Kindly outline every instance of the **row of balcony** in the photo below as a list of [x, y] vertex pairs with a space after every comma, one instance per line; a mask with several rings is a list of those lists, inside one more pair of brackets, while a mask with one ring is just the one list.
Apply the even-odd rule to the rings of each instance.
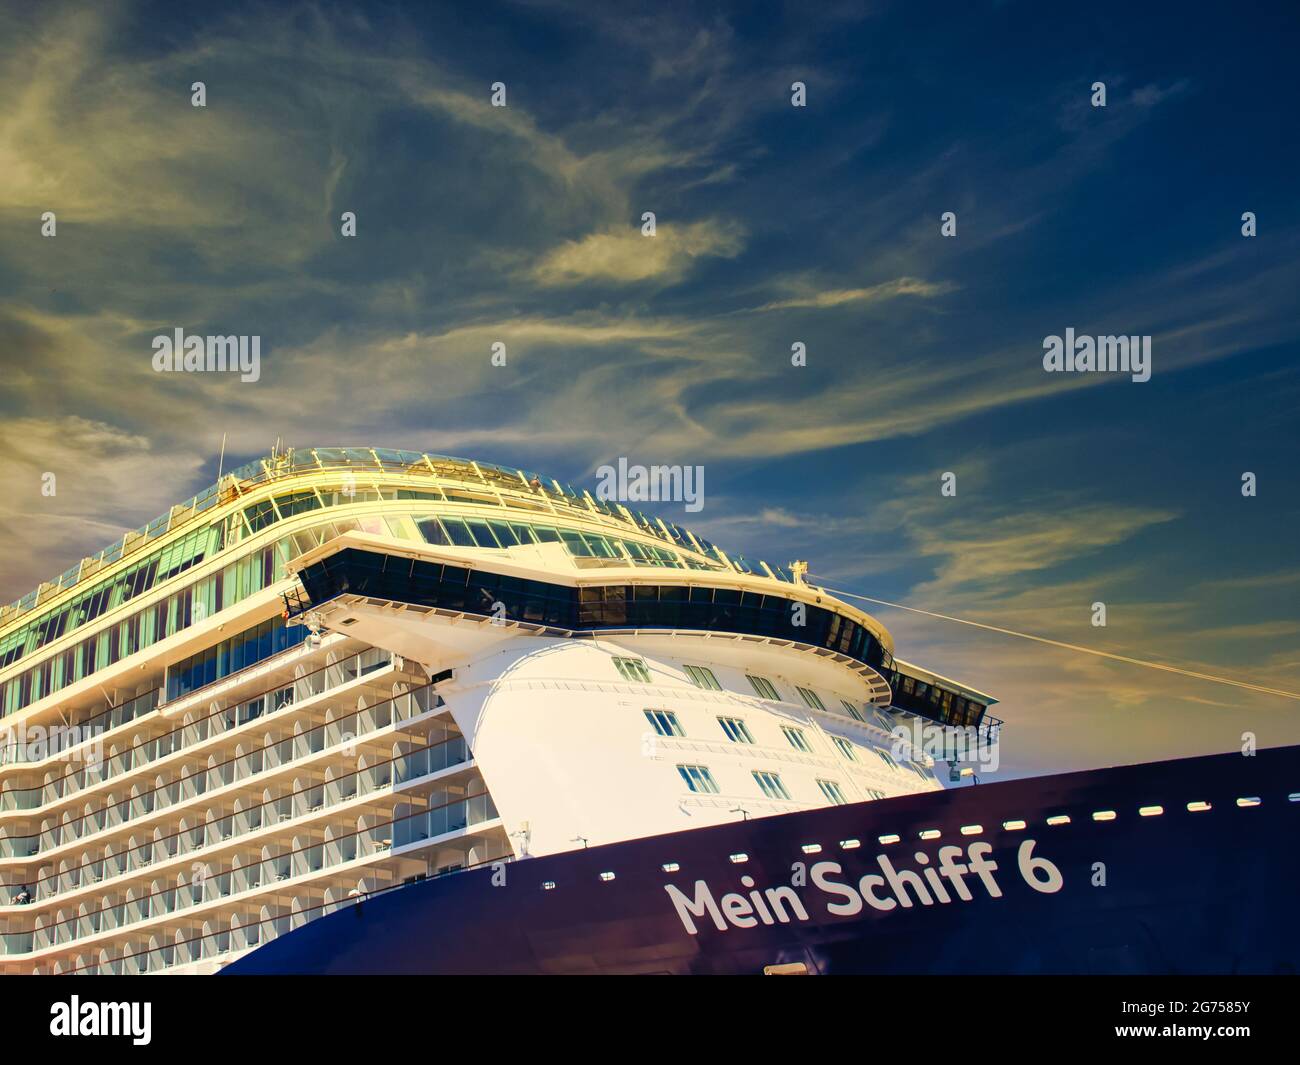
[[104, 831], [123, 827], [138, 819], [200, 797], [212, 791], [254, 777], [345, 742], [356, 742], [356, 737], [409, 720], [441, 705], [441, 699], [426, 685], [305, 729], [296, 724], [294, 734], [274, 741], [266, 734], [263, 744], [244, 753], [237, 747], [235, 755], [218, 763], [212, 755], [206, 767], [199, 766], [175, 780], [141, 791], [133, 787], [134, 794], [126, 799], [107, 802], [103, 807], [75, 818], [68, 814], [58, 825], [44, 825], [39, 833], [24, 835], [0, 835], [0, 858], [31, 858]]
[[[259, 907], [256, 899], [244, 905], [239, 913], [182, 919], [179, 927], [149, 933], [146, 943], [144, 930], [118, 947], [88, 948], [86, 952], [41, 968], [43, 972], [109, 975], [159, 973], [207, 962], [219, 966], [238, 954], [272, 940], [315, 919], [379, 893], [397, 888], [403, 885], [393, 881], [347, 892], [336, 885], [326, 886], [319, 901], [307, 902], [296, 898], [288, 907], [271, 899]], [[499, 861], [512, 861], [511, 849], [505, 839], [487, 835], [474, 846], [482, 857], [472, 864], [419, 873], [405, 878], [406, 883], [452, 875]], [[470, 827], [482, 823], [470, 817]]]
[[[59, 801], [227, 733], [252, 721], [361, 678], [390, 665], [390, 656], [379, 648], [369, 648], [336, 662], [332, 662], [276, 688], [262, 692], [231, 707], [219, 708], [196, 720], [187, 720], [161, 735], [138, 743], [126, 750], [97, 760], [91, 757], [104, 739], [104, 734], [91, 731], [96, 727], [84, 722], [74, 726], [80, 739], [75, 747], [49, 752], [49, 742], [34, 742], [28, 733], [10, 731], [0, 752], [0, 765], [14, 765], [52, 760], [62, 767], [79, 754], [78, 767], [38, 785], [26, 787], [9, 786], [0, 791], [0, 813], [34, 810]], [[158, 690], [152, 690], [122, 706], [136, 708], [119, 725], [157, 708]]]
[[238, 855], [231, 856], [228, 867], [213, 870], [204, 862], [187, 882], [183, 873], [176, 884], [160, 888], [155, 880], [151, 890], [92, 910], [84, 902], [75, 915], [64, 917], [61, 910], [49, 924], [38, 916], [33, 930], [8, 932], [0, 936], [4, 956], [35, 952], [151, 922], [291, 880], [334, 871], [353, 862], [367, 863], [390, 854], [392, 850], [447, 836], [496, 819], [498, 814], [489, 794], [482, 792], [357, 829], [355, 822], [338, 818], [324, 826], [325, 838], [299, 846], [295, 836], [292, 848], [279, 855], [264, 846], [262, 859], [241, 865]]
[[137, 844], [133, 836], [125, 849], [114, 853], [107, 847], [103, 855], [93, 860], [83, 853], [81, 864], [46, 873], [27, 887], [33, 901], [38, 904], [83, 887], [142, 870], [288, 821], [329, 810], [358, 797], [406, 783], [468, 761], [471, 756], [464, 738], [458, 735], [319, 783], [307, 783], [284, 795], [181, 829], [165, 836], [157, 829], [153, 837]]

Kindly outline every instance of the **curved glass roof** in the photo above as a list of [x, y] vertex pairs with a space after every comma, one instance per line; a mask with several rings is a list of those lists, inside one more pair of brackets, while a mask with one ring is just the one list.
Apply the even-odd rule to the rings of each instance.
[[[219, 481], [64, 572], [16, 601], [0, 609], [1, 627], [114, 563], [137, 552], [223, 503], [233, 502], [267, 484], [317, 472], [346, 471], [360, 478], [369, 473], [398, 473], [485, 489], [495, 496], [503, 492], [543, 497], [553, 506], [600, 514], [740, 572], [789, 582], [791, 578], [783, 567], [729, 557], [713, 544], [682, 527], [616, 503], [598, 500], [591, 493], [523, 469], [425, 452], [365, 447], [286, 448], [225, 473]], [[490, 500], [448, 496], [449, 501], [476, 503]]]

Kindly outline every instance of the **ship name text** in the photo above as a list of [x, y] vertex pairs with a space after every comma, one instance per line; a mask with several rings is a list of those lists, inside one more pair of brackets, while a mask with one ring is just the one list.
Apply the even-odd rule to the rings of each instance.
[[[810, 921], [809, 908], [816, 897], [795, 890], [812, 884], [827, 914], [838, 919], [857, 916], [867, 908], [884, 912], [911, 908], [973, 901], [979, 893], [997, 899], [1004, 895], [995, 875], [999, 869], [990, 844], [977, 840], [964, 849], [954, 844], [938, 848], [936, 863], [922, 851], [914, 853], [915, 868], [898, 868], [886, 853], [875, 856], [875, 870], [857, 878], [846, 877], [840, 862], [820, 861], [805, 869], [801, 861], [795, 864], [791, 883], [759, 890], [752, 876], [742, 876], [739, 881], [746, 892], [727, 892], [717, 898], [706, 880], [696, 879], [691, 896], [673, 884], [663, 885], [687, 933], [698, 934], [698, 923], [711, 922], [718, 931]], [[1028, 886], [1040, 893], [1052, 894], [1062, 889], [1064, 879], [1058, 867], [1048, 859], [1034, 856], [1035, 839], [1024, 839], [1016, 852], [1017, 869]]]

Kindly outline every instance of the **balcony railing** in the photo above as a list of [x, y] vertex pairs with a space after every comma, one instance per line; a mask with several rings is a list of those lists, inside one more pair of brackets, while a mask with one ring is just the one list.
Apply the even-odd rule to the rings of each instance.
[[[115, 706], [110, 707], [88, 718], [74, 722], [69, 727], [78, 730], [80, 736], [94, 738], [152, 712], [157, 706], [161, 689], [154, 689]], [[9, 765], [20, 765], [44, 760], [45, 756], [33, 759], [27, 757], [37, 745], [32, 743], [20, 743], [13, 730], [6, 728], [2, 734], [4, 742], [0, 746], [0, 770]], [[4, 804], [11, 791], [0, 792], [0, 811], [16, 808]]]
[[138, 871], [308, 814], [322, 812], [356, 798], [467, 762], [470, 754], [463, 737], [454, 737], [318, 784], [312, 784], [239, 811], [163, 836], [154, 837], [139, 845], [38, 878], [32, 885], [11, 883], [4, 890], [12, 892], [17, 888], [34, 887], [34, 899], [42, 903], [86, 885], [103, 882], [129, 872]]
[[[294, 449], [257, 460], [225, 475], [221, 481], [136, 530], [11, 604], [0, 606], [1, 628], [124, 558], [131, 556], [222, 504], [229, 503], [269, 483], [326, 471], [343, 470], [338, 502], [354, 502], [379, 492], [357, 487], [358, 475], [391, 473], [427, 479], [439, 500], [504, 506], [509, 499], [556, 513], [568, 509], [590, 518], [637, 529], [685, 550], [699, 553], [744, 573], [755, 571], [751, 563], [730, 560], [710, 542], [678, 526], [602, 500], [551, 479], [545, 483], [536, 475], [520, 469], [425, 453], [365, 448]], [[783, 567], [757, 564], [778, 580], [790, 581]], [[274, 502], [268, 501], [272, 521], [283, 520]], [[223, 547], [235, 542], [226, 536]]]
[[[387, 653], [377, 648], [367, 649], [245, 699], [231, 707], [222, 708], [135, 746], [102, 762], [87, 761], [79, 768], [43, 785], [26, 788], [6, 788], [0, 792], [0, 812], [37, 809], [211, 739], [257, 718], [264, 717], [381, 669], [392, 661]], [[32, 745], [19, 744], [11, 735], [11, 745], [5, 748], [14, 764], [22, 764]], [[149, 700], [148, 710], [156, 709], [158, 690], [137, 698], [134, 702]], [[0, 848], [0, 857], [6, 856]]]
[[0, 857], [33, 857], [103, 830], [114, 828], [236, 782], [251, 778], [306, 755], [318, 753], [349, 738], [413, 718], [442, 704], [429, 684], [256, 748], [215, 765], [201, 768], [170, 783], [105, 806], [95, 813], [63, 822], [34, 835], [0, 838]]
[[194, 880], [91, 911], [82, 906], [79, 914], [53, 923], [40, 922], [31, 933], [8, 933], [20, 947], [30, 942], [28, 949], [9, 953], [40, 951], [88, 937], [147, 922], [303, 876], [327, 872], [350, 863], [387, 855], [396, 846], [403, 846], [460, 831], [499, 817], [489, 794], [480, 793], [357, 830], [345, 821], [325, 826], [325, 840], [249, 863], [195, 876]]
[[[134, 974], [163, 971], [205, 960], [218, 959], [233, 952], [240, 952], [271, 940], [312, 920], [340, 909], [409, 886], [404, 883], [386, 885], [353, 896], [309, 904], [297, 911], [241, 922], [240, 916], [232, 916], [228, 926], [204, 931], [179, 935], [160, 945], [157, 935], [150, 935], [151, 946], [146, 947], [142, 942], [127, 944], [120, 955], [105, 962], [90, 962], [62, 972], [81, 974]], [[462, 873], [498, 862], [514, 860], [507, 850], [499, 856], [489, 856], [476, 863], [414, 878], [418, 880], [431, 880]]]
[[282, 599], [284, 606], [283, 617], [287, 621], [297, 618], [312, 608], [311, 600], [300, 586], [296, 586], [283, 594]]

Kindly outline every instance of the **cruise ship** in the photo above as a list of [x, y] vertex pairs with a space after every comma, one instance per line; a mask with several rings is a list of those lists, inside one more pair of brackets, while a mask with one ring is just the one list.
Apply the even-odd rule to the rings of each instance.
[[1300, 875], [1292, 847], [1300, 806], [1300, 748], [972, 785], [953, 752], [923, 743], [936, 729], [987, 755], [1002, 733], [992, 696], [896, 657], [892, 634], [875, 618], [810, 582], [805, 567], [744, 559], [675, 524], [525, 470], [417, 452], [368, 448], [283, 449], [220, 477], [217, 483], [0, 611], [0, 972], [10, 974], [520, 972], [762, 973], [1040, 971], [1285, 971], [1298, 956], [1284, 888]]

